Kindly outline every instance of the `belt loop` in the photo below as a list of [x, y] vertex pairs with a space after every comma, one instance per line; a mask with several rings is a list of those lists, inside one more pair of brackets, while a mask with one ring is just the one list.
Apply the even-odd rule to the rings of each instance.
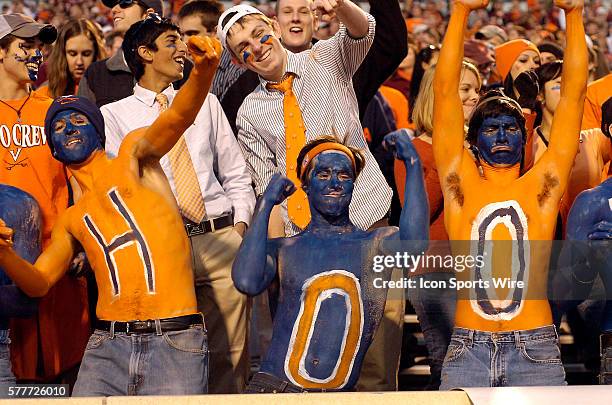
[[514, 331], [513, 334], [514, 334], [515, 346], [515, 347], [520, 348], [521, 346], [521, 336], [520, 331]]
[[158, 336], [162, 336], [162, 334], [161, 323], [159, 319], [155, 319], [154, 321], [155, 323], [156, 335]]
[[209, 221], [211, 225], [211, 233], [214, 233], [216, 231], [215, 226], [214, 219], [213, 219], [209, 220]]
[[470, 348], [473, 347], [474, 341], [474, 337], [475, 331], [472, 329], [471, 328], [468, 332], [468, 345]]
[[110, 330], [110, 339], [114, 339], [115, 337], [115, 322], [117, 321], [111, 321]]

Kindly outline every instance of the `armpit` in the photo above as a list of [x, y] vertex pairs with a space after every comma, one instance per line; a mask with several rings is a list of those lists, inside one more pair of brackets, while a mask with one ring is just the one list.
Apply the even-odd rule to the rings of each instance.
[[541, 192], [537, 196], [538, 206], [542, 207], [550, 197], [553, 189], [559, 186], [559, 181], [557, 177], [548, 172], [544, 174], [544, 180]]
[[451, 199], [455, 200], [460, 207], [462, 207], [464, 203], [464, 195], [461, 187], [459, 175], [455, 172], [451, 172], [446, 178], [446, 185], [450, 193]]

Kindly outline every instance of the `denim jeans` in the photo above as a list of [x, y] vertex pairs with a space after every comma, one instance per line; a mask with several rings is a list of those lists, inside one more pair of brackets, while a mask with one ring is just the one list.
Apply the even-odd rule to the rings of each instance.
[[[604, 347], [602, 344], [601, 351], [601, 365], [599, 379], [599, 384], [604, 385], [612, 385], [612, 346], [609, 345]], [[610, 332], [607, 332], [608, 335]]]
[[553, 386], [566, 385], [564, 368], [561, 362], [560, 350], [558, 344], [559, 338], [553, 325], [528, 330], [501, 332], [486, 332], [455, 327], [444, 362], [440, 390], [447, 390], [458, 387], [541, 386]]
[[[406, 288], [409, 300], [416, 312], [429, 354], [431, 377], [426, 389], [431, 390], [437, 390], [440, 384], [442, 365], [453, 330], [456, 305], [456, 289], [448, 287], [449, 288]], [[449, 279], [456, 276], [452, 273], [437, 272], [419, 275], [411, 278], [417, 281], [417, 286], [421, 286], [421, 279], [428, 282], [445, 282], [449, 287]]]
[[16, 384], [15, 378], [12, 372], [10, 359], [9, 344], [0, 343], [0, 398], [4, 398], [8, 397], [8, 387]]
[[95, 330], [88, 342], [72, 396], [160, 395], [187, 395], [208, 393], [208, 346], [206, 330], [202, 325], [194, 325], [184, 330], [163, 332], [159, 335], [155, 333], [129, 334]]

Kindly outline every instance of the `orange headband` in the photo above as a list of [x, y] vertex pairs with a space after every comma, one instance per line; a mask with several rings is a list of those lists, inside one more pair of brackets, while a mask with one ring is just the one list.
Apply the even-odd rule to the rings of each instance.
[[336, 150], [345, 153], [350, 159], [352, 164], [353, 170], [356, 175], [356, 163], [353, 152], [347, 147], [341, 144], [333, 142], [325, 142], [316, 146], [309, 151], [304, 158], [301, 165], [302, 169], [302, 176], [304, 175], [304, 171], [308, 164], [319, 154], [325, 151], [332, 150]]

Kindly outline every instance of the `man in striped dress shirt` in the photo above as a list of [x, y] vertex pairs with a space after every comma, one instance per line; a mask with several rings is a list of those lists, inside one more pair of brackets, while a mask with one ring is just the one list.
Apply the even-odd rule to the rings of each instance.
[[[277, 22], [270, 21], [257, 9], [243, 5], [235, 6], [225, 11], [219, 19], [217, 34], [236, 62], [259, 75], [260, 85], [244, 101], [238, 112], [237, 119], [238, 139], [255, 185], [256, 195], [261, 195], [275, 173], [287, 174], [285, 132], [284, 93], [268, 89], [268, 84], [278, 83], [288, 74], [294, 75], [292, 90], [297, 100], [305, 129], [306, 143], [324, 134], [345, 138], [347, 145], [362, 149], [365, 155], [366, 165], [356, 184], [350, 208], [350, 220], [359, 228], [367, 230], [385, 217], [389, 210], [392, 193], [366, 143], [359, 118], [357, 101], [351, 79], [368, 52], [374, 38], [375, 20], [349, 0], [315, 0], [312, 8], [321, 13], [337, 16], [342, 23], [339, 32], [327, 41], [320, 41], [309, 50], [296, 54], [284, 49], [280, 41], [280, 28]], [[396, 375], [399, 359], [399, 348], [396, 354], [389, 350], [375, 354], [373, 378], [358, 388], [372, 390], [392, 390], [397, 388]], [[382, 339], [376, 347], [395, 345], [401, 348], [401, 321], [403, 317], [403, 297], [387, 304], [385, 315], [393, 314], [391, 323], [397, 326], [393, 332], [380, 333]], [[289, 219], [287, 202], [283, 202], [280, 213], [284, 224], [284, 236], [293, 236], [302, 230]]]

